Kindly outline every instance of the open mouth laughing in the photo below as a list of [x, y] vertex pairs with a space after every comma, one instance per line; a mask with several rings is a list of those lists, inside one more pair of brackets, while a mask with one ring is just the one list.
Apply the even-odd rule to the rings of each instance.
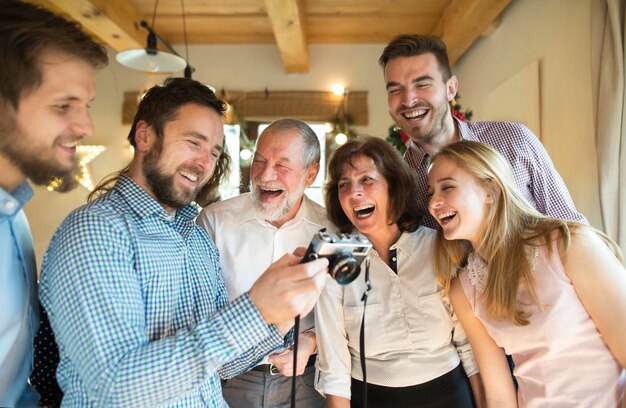
[[189, 181], [193, 183], [197, 183], [198, 179], [198, 176], [188, 171], [183, 170], [179, 170], [178, 173], [182, 176]]
[[401, 113], [401, 114], [406, 120], [413, 121], [418, 121], [424, 118], [430, 110], [431, 109], [422, 108], [418, 108], [420, 109], [414, 109]]
[[58, 140], [56, 142], [56, 146], [60, 147], [63, 151], [72, 155], [76, 153], [78, 143], [79, 143], [80, 139], [76, 139], [74, 138], [71, 140], [66, 140], [62, 142]]
[[60, 146], [67, 149], [72, 149], [77, 147], [78, 141], [71, 141], [69, 142], [61, 143]]
[[366, 218], [370, 216], [374, 211], [375, 210], [375, 206], [371, 204], [364, 204], [366, 205], [361, 205], [354, 207], [353, 206], [353, 210], [356, 214], [356, 218]]
[[267, 184], [263, 185], [257, 184], [256, 188], [258, 192], [261, 201], [267, 200], [271, 200], [281, 196], [286, 190], [283, 186], [276, 184]]
[[453, 211], [448, 211], [446, 212], [438, 213], [437, 215], [437, 219], [439, 223], [443, 226], [450, 222], [453, 218], [454, 219], [457, 213]]

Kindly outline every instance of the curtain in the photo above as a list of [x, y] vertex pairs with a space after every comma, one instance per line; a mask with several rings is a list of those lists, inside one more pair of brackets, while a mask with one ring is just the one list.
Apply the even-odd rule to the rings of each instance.
[[598, 164], [601, 213], [604, 231], [619, 244], [624, 254], [626, 253], [626, 111], [624, 58], [625, 42], [625, 0], [591, 0], [591, 43], [593, 102]]

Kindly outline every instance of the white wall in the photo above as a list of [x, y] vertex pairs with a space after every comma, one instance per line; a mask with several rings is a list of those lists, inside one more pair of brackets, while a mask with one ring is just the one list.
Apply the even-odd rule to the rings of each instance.
[[481, 114], [482, 98], [500, 84], [534, 61], [539, 60], [540, 66], [541, 124], [542, 141], [568, 188], [578, 209], [597, 227], [601, 226], [598, 190], [596, 153], [593, 126], [590, 56], [590, 0], [515, 0], [503, 13], [501, 26], [490, 36], [479, 40], [454, 68], [460, 83], [461, 104], [474, 110], [473, 120], [491, 120]]
[[[566, 182], [578, 207], [594, 225], [600, 225], [595, 154], [592, 129], [589, 48], [589, 0], [517, 0], [504, 12], [502, 26], [491, 36], [481, 40], [462, 58], [454, 69], [461, 82], [461, 105], [475, 110], [474, 120], [481, 120], [480, 106], [483, 95], [536, 59], [541, 59], [541, 88], [543, 142]], [[309, 47], [310, 73], [285, 75], [277, 48], [271, 45], [229, 46], [190, 46], [190, 60], [195, 69], [194, 78], [220, 89], [256, 91], [266, 88], [270, 90], [328, 90], [338, 81], [352, 90], [368, 90], [369, 126], [355, 128], [357, 132], [386, 137], [391, 120], [388, 113], [382, 71], [376, 62], [385, 44], [341, 46], [322, 45]], [[108, 148], [91, 166], [96, 180], [124, 166], [130, 157], [125, 140], [130, 126], [121, 125], [123, 92], [142, 89], [147, 85], [160, 82], [164, 76], [150, 76], [119, 66], [111, 53], [111, 65], [97, 74], [97, 96], [92, 108], [96, 132], [85, 144], [103, 144]], [[51, 193], [42, 188], [36, 188], [35, 196], [26, 208], [35, 241], [37, 255], [40, 260], [55, 229], [71, 210], [84, 203], [87, 191], [81, 188], [66, 194]]]

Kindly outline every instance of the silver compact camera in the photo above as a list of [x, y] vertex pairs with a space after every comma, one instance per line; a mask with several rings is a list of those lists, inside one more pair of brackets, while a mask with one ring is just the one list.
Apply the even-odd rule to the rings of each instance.
[[313, 238], [301, 262], [306, 262], [323, 257], [329, 260], [328, 272], [340, 285], [348, 284], [358, 277], [361, 263], [369, 254], [373, 246], [368, 239], [361, 234], [328, 233], [322, 228]]

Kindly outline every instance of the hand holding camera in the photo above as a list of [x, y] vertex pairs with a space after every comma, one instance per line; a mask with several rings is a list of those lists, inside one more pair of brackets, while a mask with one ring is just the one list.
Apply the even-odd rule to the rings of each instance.
[[359, 275], [361, 262], [371, 253], [372, 245], [366, 237], [360, 234], [328, 233], [323, 228], [313, 238], [302, 259], [293, 254], [287, 254], [270, 266], [253, 285], [249, 293], [250, 297], [259, 310], [267, 324], [276, 324], [280, 331], [284, 333], [290, 329], [293, 324], [292, 320], [295, 316], [307, 314], [312, 309], [324, 286], [327, 271], [339, 284], [344, 285], [350, 283]]
[[370, 241], [363, 235], [359, 233], [352, 234], [338, 233], [328, 233], [322, 228], [313, 238], [302, 260], [303, 263], [320, 258], [327, 258], [329, 262], [328, 273], [341, 285], [348, 284], [358, 277], [360, 270], [360, 266], [363, 261], [369, 254], [372, 248]]
[[301, 314], [305, 315], [312, 310], [324, 286], [328, 264], [326, 260], [320, 259], [313, 262], [301, 263], [298, 256], [291, 254], [286, 254], [274, 263], [262, 274], [249, 291], [249, 295], [253, 302], [259, 310], [266, 324], [276, 324], [281, 333], [286, 333], [293, 325], [293, 318]]

